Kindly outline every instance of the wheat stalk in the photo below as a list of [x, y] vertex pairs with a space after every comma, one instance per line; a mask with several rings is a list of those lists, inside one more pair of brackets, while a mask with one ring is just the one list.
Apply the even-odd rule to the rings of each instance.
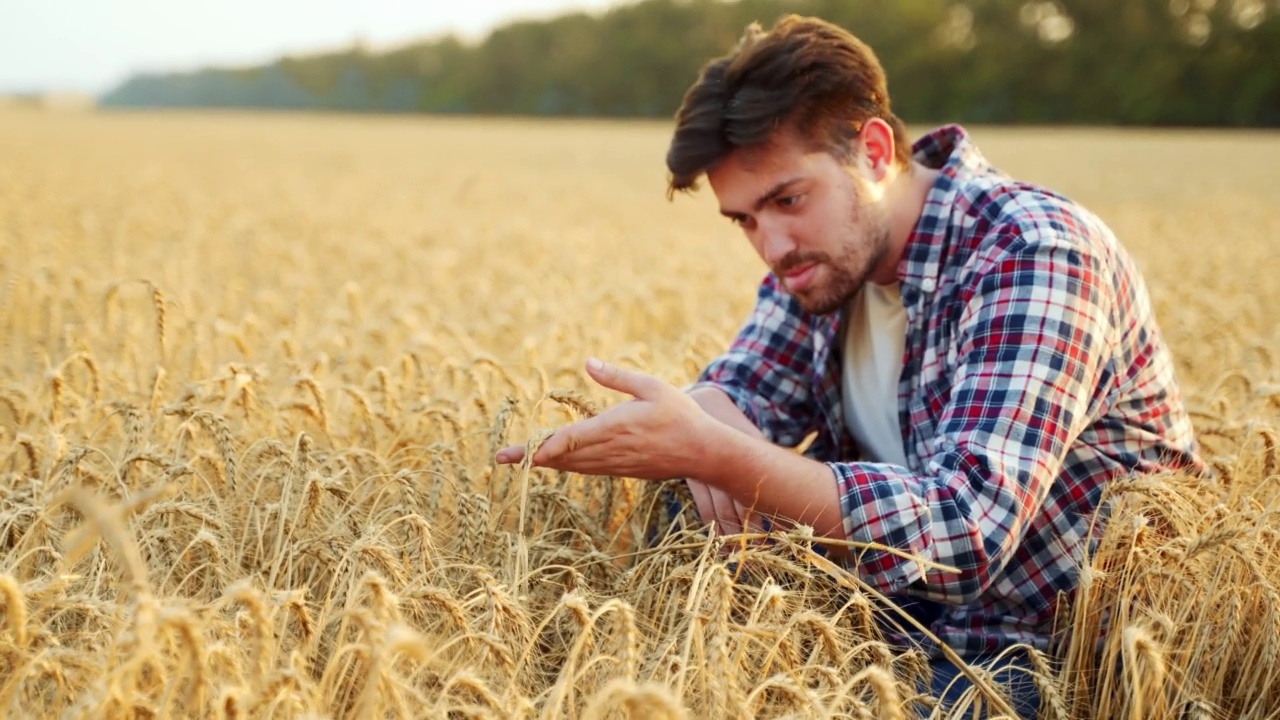
[[[751, 254], [718, 253], [715, 272], [705, 272], [696, 217], [654, 233], [649, 210], [616, 193], [640, 176], [614, 153], [582, 152], [572, 164], [545, 160], [599, 147], [649, 146], [641, 128], [597, 127], [575, 134], [503, 121], [413, 127], [340, 118], [319, 123], [222, 117], [212, 133], [201, 118], [22, 114], [0, 108], [0, 204], [6, 275], [0, 294], [0, 715], [54, 717], [719, 717], [892, 718], [919, 708], [937, 720], [959, 720], [966, 707], [943, 708], [919, 690], [929, 658], [884, 642], [882, 623], [915, 627], [848, 569], [810, 553], [815, 543], [897, 555], [935, 574], [949, 569], [892, 547], [813, 537], [807, 528], [713, 539], [668, 517], [661, 483], [494, 465], [494, 450], [524, 434], [529, 455], [552, 433], [538, 424], [597, 415], [595, 391], [573, 358], [604, 354], [667, 377], [693, 380], [732, 340], [746, 309], [728, 306], [757, 275]], [[1055, 652], [1026, 650], [1046, 718], [1206, 717], [1272, 720], [1280, 707], [1280, 646], [1267, 631], [1280, 617], [1280, 482], [1275, 411], [1280, 404], [1270, 309], [1280, 301], [1266, 257], [1267, 232], [1232, 232], [1233, 243], [1198, 242], [1235, 223], [1265, 229], [1274, 214], [1249, 172], [1196, 170], [1222, 191], [1208, 203], [1158, 208], [1124, 193], [1152, 187], [1132, 162], [1108, 202], [1118, 238], [1136, 247], [1210, 474], [1138, 473], [1109, 484], [1110, 520], [1091, 529], [1091, 553], [1078, 561], [1079, 587], [1057, 600]], [[1002, 672], [961, 666], [974, 688], [962, 702], [999, 716]], [[453, 159], [464, 156], [492, 169], [458, 207]], [[241, 137], [271, 139], [245, 176]], [[600, 241], [617, 222], [628, 227], [628, 243]], [[1271, 141], [1249, 139], [1264, 168]], [[810, 432], [792, 451], [812, 454], [817, 434]], [[350, 238], [376, 238], [376, 252]], [[332, 153], [352, 155], [332, 170]]]

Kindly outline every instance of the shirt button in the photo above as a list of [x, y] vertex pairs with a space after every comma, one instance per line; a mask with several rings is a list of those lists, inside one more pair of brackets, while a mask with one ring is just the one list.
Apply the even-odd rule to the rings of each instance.
[[921, 288], [923, 292], [929, 293], [935, 291], [936, 284], [933, 279], [924, 279], [921, 283]]

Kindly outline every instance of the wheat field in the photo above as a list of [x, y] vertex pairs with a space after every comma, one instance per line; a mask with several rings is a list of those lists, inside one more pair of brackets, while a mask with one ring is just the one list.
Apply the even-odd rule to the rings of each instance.
[[[588, 354], [685, 383], [729, 341], [750, 309], [763, 267], [735, 228], [716, 215], [710, 192], [667, 202], [663, 164], [668, 124], [228, 114], [65, 114], [2, 110], [0, 126], [0, 716], [65, 718], [718, 717], [961, 718], [916, 692], [928, 662], [881, 641], [876, 617], [894, 615], [854, 576], [814, 555], [802, 528], [764, 545], [683, 528], [655, 541], [657, 484], [492, 464], [493, 453], [622, 399], [589, 383], [581, 369]], [[973, 128], [978, 143], [997, 166], [1082, 200], [1109, 222], [1143, 268], [1213, 475], [1126, 478], [1112, 489], [1117, 510], [1097, 554], [1082, 568], [1082, 588], [1060, 608], [1061, 663], [1036, 656], [1044, 718], [1280, 718], [1280, 450], [1280, 287], [1274, 255], [1280, 235], [1280, 134]], [[982, 667], [965, 705], [1008, 710]]]

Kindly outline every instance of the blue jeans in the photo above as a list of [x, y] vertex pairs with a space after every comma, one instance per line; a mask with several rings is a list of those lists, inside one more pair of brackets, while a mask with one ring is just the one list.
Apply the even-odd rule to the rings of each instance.
[[[1025, 652], [1012, 652], [997, 660], [993, 657], [967, 661], [971, 665], [994, 669], [992, 679], [1006, 691], [1019, 718], [1033, 720], [1037, 717], [1041, 703], [1041, 696], [1033, 678], [1029, 673], [1034, 667]], [[944, 659], [931, 660], [932, 678], [931, 688], [919, 688], [941, 701], [944, 709], [956, 706], [963, 694], [972, 687], [972, 683], [951, 661]], [[981, 698], [981, 712], [971, 710], [961, 717], [984, 720], [992, 714], [989, 700]]]

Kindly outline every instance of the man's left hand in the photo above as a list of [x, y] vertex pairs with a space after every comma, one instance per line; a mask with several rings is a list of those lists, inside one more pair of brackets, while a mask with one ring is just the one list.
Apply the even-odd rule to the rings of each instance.
[[[586, 363], [589, 376], [601, 385], [633, 396], [634, 400], [617, 405], [596, 416], [567, 426], [557, 431], [536, 450], [531, 465], [591, 475], [609, 475], [648, 479], [663, 479], [695, 476], [698, 472], [707, 443], [717, 424], [689, 395], [662, 379], [591, 359]], [[524, 459], [525, 447], [511, 446], [499, 451], [495, 459], [500, 463], [518, 463]]]

